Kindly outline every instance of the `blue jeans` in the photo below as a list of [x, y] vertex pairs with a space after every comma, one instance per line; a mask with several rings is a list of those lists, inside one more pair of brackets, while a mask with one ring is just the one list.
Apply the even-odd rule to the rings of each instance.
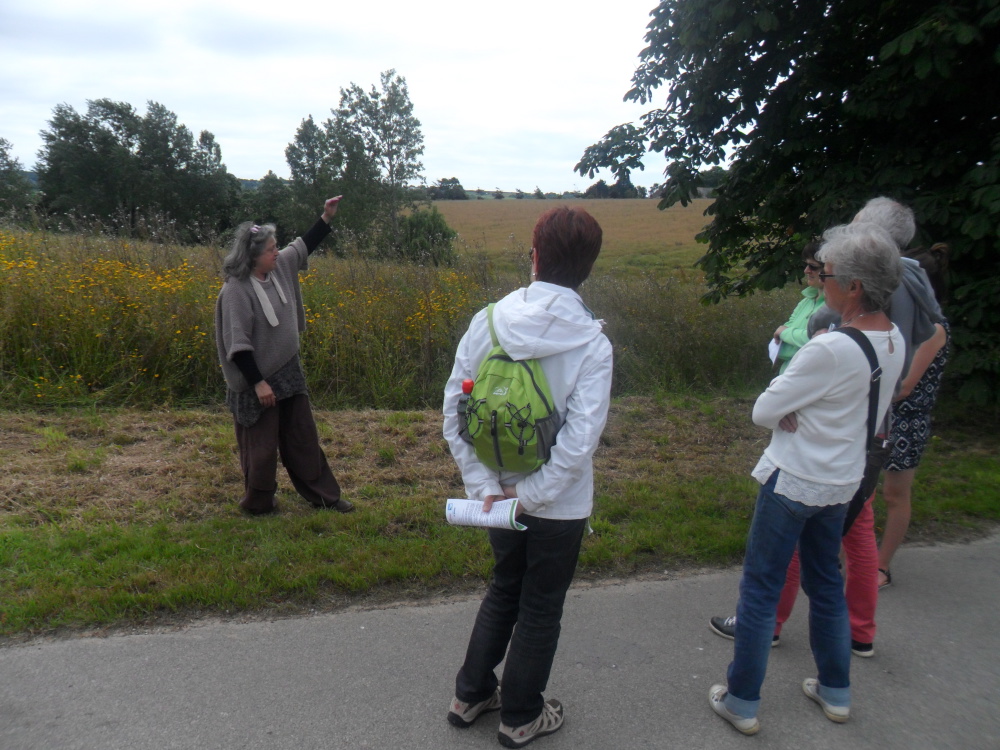
[[849, 621], [838, 557], [847, 505], [807, 506], [773, 492], [779, 471], [775, 471], [759, 492], [747, 544], [738, 606], [733, 660], [728, 668], [728, 693], [724, 702], [729, 711], [744, 717], [756, 717], [760, 701], [760, 688], [764, 679], [775, 626], [777, 607], [789, 562], [797, 543], [799, 548], [802, 586], [809, 599], [810, 644], [818, 671], [819, 691], [824, 700], [836, 706], [850, 706], [849, 674], [851, 652]]
[[492, 580], [478, 613], [468, 646], [465, 661], [456, 678], [456, 698], [472, 703], [484, 700], [494, 693], [498, 683], [494, 670], [507, 655], [500, 691], [502, 695], [501, 720], [505, 725], [517, 727], [531, 722], [541, 714], [544, 700], [542, 694], [547, 684], [558, 642], [563, 604], [575, 571], [587, 519], [562, 521], [523, 516], [518, 519], [528, 527], [525, 531], [490, 529], [489, 534], [495, 560]]

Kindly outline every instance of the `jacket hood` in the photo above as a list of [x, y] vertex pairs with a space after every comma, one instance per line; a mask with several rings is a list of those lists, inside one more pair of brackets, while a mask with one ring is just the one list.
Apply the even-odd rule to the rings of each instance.
[[933, 289], [924, 270], [917, 261], [911, 258], [903, 257], [903, 269], [900, 282], [906, 289], [922, 312], [934, 323], [939, 323], [943, 321], [944, 317], [939, 304], [933, 294]]
[[516, 361], [544, 357], [574, 349], [589, 343], [602, 333], [603, 321], [595, 319], [575, 290], [544, 282], [534, 282], [528, 287], [519, 289], [500, 300], [494, 308], [493, 323], [498, 342], [507, 354]]

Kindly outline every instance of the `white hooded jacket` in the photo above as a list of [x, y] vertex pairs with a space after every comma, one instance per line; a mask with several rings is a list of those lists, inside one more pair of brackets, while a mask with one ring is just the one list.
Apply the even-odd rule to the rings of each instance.
[[590, 515], [593, 503], [593, 473], [592, 458], [607, 420], [612, 376], [612, 346], [602, 331], [603, 321], [595, 320], [575, 290], [545, 282], [535, 282], [506, 296], [494, 307], [493, 322], [498, 341], [506, 353], [515, 360], [538, 359], [550, 385], [556, 411], [565, 418], [548, 462], [530, 475], [493, 471], [478, 460], [471, 445], [460, 437], [457, 408], [463, 379], [475, 379], [480, 364], [492, 347], [486, 309], [476, 314], [458, 346], [453, 370], [444, 391], [444, 435], [461, 472], [468, 498], [481, 501], [490, 495], [503, 495], [501, 485], [515, 484], [519, 502], [531, 516], [556, 520], [582, 519]]

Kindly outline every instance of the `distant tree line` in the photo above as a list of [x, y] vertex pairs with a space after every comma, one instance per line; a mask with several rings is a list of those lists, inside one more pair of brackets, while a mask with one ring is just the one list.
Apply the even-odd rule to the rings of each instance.
[[614, 184], [609, 186], [603, 179], [598, 181], [589, 187], [583, 194], [583, 198], [602, 199], [624, 199], [647, 198], [647, 191], [645, 187], [637, 187], [633, 185], [628, 175], [622, 174]]
[[251, 188], [227, 171], [215, 136], [205, 129], [196, 136], [163, 105], [149, 101], [144, 115], [127, 103], [103, 99], [88, 101], [85, 113], [63, 103], [55, 107], [39, 153], [36, 188], [24, 175], [21, 164], [10, 155], [11, 144], [0, 137], [0, 220], [43, 223], [48, 226], [83, 227], [132, 236], [184, 242], [213, 242], [245, 218], [277, 224], [284, 238], [311, 225], [325, 197], [346, 194], [330, 244], [337, 253], [356, 248], [380, 257], [448, 264], [454, 260], [451, 242], [455, 235], [435, 209], [420, 205], [425, 196], [411, 185], [421, 182], [423, 139], [404, 78], [391, 69], [381, 74], [380, 84], [367, 91], [354, 83], [340, 90], [340, 102], [325, 122], [317, 123], [311, 115], [304, 119], [285, 151], [291, 177], [283, 180], [270, 171]]

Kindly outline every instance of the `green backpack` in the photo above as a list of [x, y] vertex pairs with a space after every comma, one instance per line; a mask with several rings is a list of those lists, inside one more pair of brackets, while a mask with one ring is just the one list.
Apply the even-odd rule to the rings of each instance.
[[491, 469], [517, 473], [531, 473], [547, 462], [563, 420], [556, 411], [547, 379], [537, 359], [516, 361], [504, 352], [496, 337], [493, 325], [493, 303], [488, 308], [488, 321], [493, 347], [480, 365], [470, 394], [461, 398], [459, 405], [462, 437], [472, 445], [480, 461]]

